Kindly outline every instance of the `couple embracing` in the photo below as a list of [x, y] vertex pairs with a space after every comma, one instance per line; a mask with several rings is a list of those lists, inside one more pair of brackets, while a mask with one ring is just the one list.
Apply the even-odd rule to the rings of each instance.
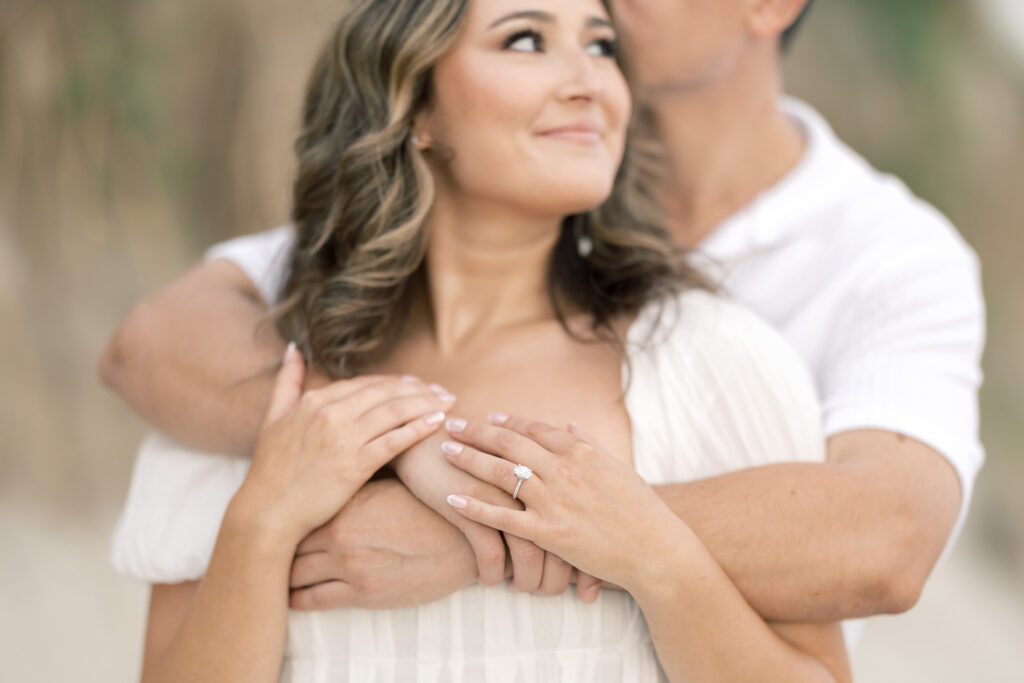
[[849, 619], [909, 609], [960, 522], [983, 454], [976, 435], [983, 311], [976, 258], [943, 217], [844, 147], [812, 108], [781, 96], [780, 55], [808, 0], [352, 0], [344, 9], [311, 74], [303, 108], [291, 226], [214, 246], [206, 261], [136, 308], [124, 321], [100, 362], [104, 379], [157, 429], [140, 451], [113, 549], [117, 568], [152, 584], [142, 679], [148, 681], [849, 681]]

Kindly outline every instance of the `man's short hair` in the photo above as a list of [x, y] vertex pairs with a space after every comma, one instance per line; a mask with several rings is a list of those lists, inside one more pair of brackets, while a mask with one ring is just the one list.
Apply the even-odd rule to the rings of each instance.
[[788, 51], [794, 38], [798, 28], [807, 14], [814, 0], [809, 0], [804, 8], [795, 20], [783, 33], [781, 37], [781, 48], [783, 52]]

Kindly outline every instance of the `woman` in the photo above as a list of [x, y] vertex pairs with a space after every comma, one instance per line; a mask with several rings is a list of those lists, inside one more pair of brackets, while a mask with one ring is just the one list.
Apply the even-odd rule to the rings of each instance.
[[[607, 9], [599, 0], [364, 0], [352, 3], [314, 71], [306, 102], [294, 214], [297, 235], [278, 328], [298, 343], [286, 353], [253, 461], [227, 508], [203, 581], [153, 587], [143, 680], [274, 680], [309, 680], [768, 680], [835, 680], [849, 677], [836, 625], [769, 627], [754, 613], [689, 530], [655, 496], [646, 481], [703, 475], [764, 460], [771, 451], [820, 458], [820, 435], [807, 378], [779, 339], [750, 316], [700, 290], [698, 279], [679, 265], [653, 211], [641, 209], [643, 175], [625, 150], [630, 105]], [[302, 539], [333, 516], [381, 465], [431, 452], [511, 495], [504, 511], [450, 491], [449, 504], [470, 518], [539, 544], [566, 562], [630, 592], [605, 591], [593, 606], [568, 596], [544, 597], [476, 585], [417, 610], [289, 615], [287, 590], [293, 557]], [[591, 425], [591, 437], [497, 414], [484, 424], [479, 406], [498, 404], [517, 413]], [[469, 410], [445, 423], [446, 440], [432, 439], [455, 401], [450, 391], [433, 391], [407, 373], [441, 379]], [[338, 381], [303, 395], [304, 357]], [[148, 533], [129, 509], [121, 536]], [[168, 506], [149, 515], [149, 530], [176, 513]], [[186, 477], [157, 484], [185, 492], [197, 482]], [[799, 407], [784, 412], [767, 406], [784, 399]], [[134, 494], [135, 506], [154, 508], [154, 501]]]

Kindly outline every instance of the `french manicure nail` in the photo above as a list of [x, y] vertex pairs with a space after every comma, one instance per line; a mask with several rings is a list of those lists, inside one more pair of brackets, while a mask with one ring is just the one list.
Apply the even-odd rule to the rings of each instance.
[[466, 427], [468, 423], [465, 419], [459, 418], [452, 418], [447, 421], [446, 426], [447, 430], [451, 433], [461, 433]]
[[450, 441], [445, 441], [441, 447], [442, 452], [448, 455], [456, 456], [463, 452], [464, 448], [461, 444]]
[[467, 501], [466, 499], [456, 495], [449, 495], [447, 498], [447, 502], [453, 507], [463, 509], [467, 507]]
[[441, 385], [434, 383], [428, 385], [429, 389], [439, 396], [445, 395], [450, 393]]
[[420, 378], [415, 376], [406, 374], [401, 376], [402, 381], [411, 382], [421, 382]]
[[445, 418], [445, 413], [441, 412], [437, 412], [429, 415], [424, 419], [425, 423], [429, 425], [434, 426], [440, 424]]
[[499, 412], [495, 412], [488, 415], [488, 420], [493, 424], [499, 426], [506, 424], [509, 419], [509, 415], [504, 413]]
[[600, 585], [595, 585], [588, 589], [585, 594], [585, 601], [589, 603], [597, 599], [600, 589]]
[[448, 393], [438, 395], [438, 398], [444, 403], [452, 404], [456, 402], [456, 397], [449, 393]]
[[296, 351], [297, 347], [296, 343], [294, 341], [290, 341], [287, 346], [283, 357], [286, 360], [290, 359], [294, 352]]

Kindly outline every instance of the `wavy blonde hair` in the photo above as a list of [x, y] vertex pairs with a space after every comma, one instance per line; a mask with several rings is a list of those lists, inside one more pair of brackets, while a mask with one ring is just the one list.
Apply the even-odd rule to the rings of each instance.
[[[432, 69], [454, 45], [467, 16], [469, 0], [352, 0], [315, 64], [306, 92], [301, 133], [297, 141], [298, 172], [294, 187], [292, 218], [297, 232], [282, 304], [272, 313], [281, 335], [296, 342], [308, 360], [332, 378], [349, 377], [387, 354], [399, 337], [408, 312], [410, 287], [424, 263], [428, 240], [427, 220], [434, 200], [434, 185], [428, 165], [411, 140], [413, 117], [432, 100]], [[565, 313], [572, 308], [591, 314], [595, 338], [620, 343], [611, 327], [612, 320], [687, 287], [704, 286], [703, 280], [687, 266], [665, 229], [655, 191], [659, 184], [657, 152], [639, 115], [635, 118], [612, 193], [605, 203], [591, 211], [567, 217], [550, 262], [548, 292], [558, 318], [571, 336]], [[594, 242], [593, 252], [584, 260], [577, 251], [578, 237], [584, 233]]]

